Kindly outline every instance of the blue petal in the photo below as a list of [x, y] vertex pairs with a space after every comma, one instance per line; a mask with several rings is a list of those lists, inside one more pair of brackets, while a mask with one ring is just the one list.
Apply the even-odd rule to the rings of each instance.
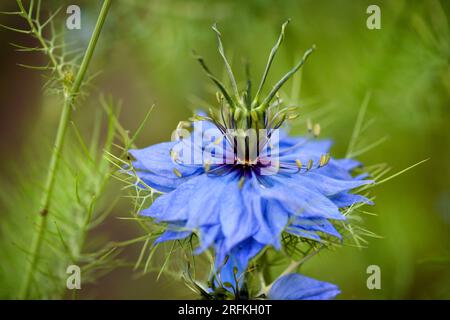
[[304, 173], [306, 174], [293, 175], [300, 184], [314, 188], [326, 196], [330, 196], [359, 187], [363, 185], [373, 183], [373, 181], [369, 180], [346, 180], [334, 179], [319, 173], [311, 172]]
[[316, 280], [299, 274], [288, 274], [278, 279], [273, 285], [268, 294], [268, 298], [274, 300], [325, 300], [334, 299], [340, 292], [339, 288], [333, 284]]
[[[174, 162], [170, 155], [170, 151], [178, 142], [165, 142], [142, 149], [129, 150], [130, 154], [137, 160], [133, 162], [133, 166], [137, 171], [138, 176], [143, 179], [145, 183], [159, 191], [166, 192], [172, 190], [187, 180], [185, 179], [203, 172], [203, 168], [198, 166], [185, 166]], [[177, 176], [177, 172], [181, 174], [181, 178]]]
[[334, 236], [338, 238], [342, 238], [338, 231], [335, 228], [332, 223], [331, 223], [326, 219], [316, 218], [312, 218], [308, 219], [296, 217], [293, 221], [289, 227], [287, 231], [296, 230], [300, 231], [319, 232], [325, 233]]
[[220, 205], [216, 208], [220, 214], [220, 222], [222, 227], [222, 231], [225, 238], [226, 248], [229, 250], [240, 242], [250, 237], [257, 231], [258, 225], [255, 221], [255, 216], [249, 207], [244, 205], [245, 203], [252, 202], [254, 197], [258, 197], [249, 186], [249, 183], [244, 183], [243, 189], [240, 188], [238, 179], [228, 184], [225, 197], [221, 199]]
[[273, 186], [262, 191], [267, 199], [277, 200], [278, 204], [282, 206], [291, 213], [303, 217], [312, 217], [345, 220], [345, 217], [340, 213], [339, 209], [332, 201], [322, 194], [314, 190], [314, 188], [309, 188], [297, 183], [297, 181], [288, 176], [278, 176], [269, 178], [273, 181]]
[[312, 231], [307, 231], [303, 229], [294, 227], [292, 226], [288, 226], [286, 229], [287, 232], [294, 235], [304, 238], [309, 239], [320, 242], [321, 241], [321, 237], [319, 235]]
[[187, 220], [187, 227], [192, 228], [196, 228], [205, 225], [220, 224], [220, 213], [222, 209], [227, 213], [235, 208], [223, 207], [222, 203], [228, 199], [229, 189], [238, 184], [238, 179], [235, 173], [232, 173], [225, 176], [210, 176], [205, 174], [198, 178], [198, 183], [196, 183], [195, 193], [186, 201], [185, 205], [189, 212], [189, 216]]
[[345, 193], [346, 192], [338, 194], [330, 198], [337, 206], [341, 208], [344, 207], [348, 207], [358, 203], [365, 203], [371, 205], [375, 204], [374, 203], [365, 197], [357, 194]]
[[354, 177], [354, 179], [360, 180], [367, 179], [365, 178], [369, 177], [369, 173], [363, 173], [361, 174], [360, 174]]
[[[220, 266], [221, 268], [220, 274], [222, 282], [229, 282], [235, 285], [233, 270], [236, 266], [238, 272], [236, 277], [241, 278], [240, 283], [244, 280], [241, 276], [246, 270], [250, 260], [258, 253], [264, 248], [264, 245], [250, 238], [242, 242], [234, 247], [231, 251], [225, 250], [225, 245], [221, 245], [220, 240], [216, 246], [216, 259], [215, 270], [217, 271]], [[227, 262], [224, 266], [224, 260], [226, 255], [230, 256]]]
[[334, 159], [335, 164], [340, 167], [348, 171], [350, 171], [362, 165], [359, 161], [349, 158], [345, 158], [343, 159]]
[[215, 225], [213, 226], [208, 226], [200, 228], [199, 232], [200, 240], [200, 245], [196, 248], [194, 252], [195, 254], [199, 254], [201, 253], [212, 245], [213, 245], [221, 230], [220, 225]]
[[166, 230], [162, 235], [155, 240], [154, 244], [155, 244], [167, 241], [183, 239], [189, 236], [192, 233], [189, 231], [182, 231], [170, 230]]
[[273, 201], [269, 201], [263, 200], [263, 207], [264, 209], [256, 213], [260, 228], [253, 237], [253, 238], [259, 242], [272, 245], [277, 249], [281, 249], [280, 235], [287, 224], [289, 216], [289, 213], [282, 207], [278, 205]]
[[346, 180], [355, 179], [360, 180], [364, 179], [368, 176], [367, 174], [363, 175], [353, 178], [350, 172], [357, 167], [360, 167], [362, 164], [356, 160], [347, 158], [343, 159], [337, 159], [331, 158], [328, 164], [325, 166], [316, 170], [316, 172], [337, 179], [341, 179]]
[[197, 190], [203, 185], [208, 177], [207, 175], [203, 174], [204, 175], [197, 176], [180, 185], [178, 188], [171, 192], [160, 196], [156, 199], [150, 207], [140, 212], [140, 215], [149, 216], [162, 221], [171, 221], [188, 220], [191, 215], [201, 215], [202, 211], [193, 212], [189, 212], [189, 208], [188, 204], [192, 201], [193, 205], [196, 201], [201, 201], [202, 197], [197, 194]]
[[[136, 172], [139, 177], [145, 184], [154, 189], [160, 192], [169, 192], [173, 190], [183, 183], [191, 178], [191, 176], [178, 178], [166, 177], [158, 175], [148, 171], [144, 171], [137, 169]], [[140, 187], [144, 188], [143, 184], [139, 184]]]
[[345, 180], [349, 180], [353, 179], [353, 178], [349, 171], [344, 168], [337, 165], [335, 161], [335, 159], [331, 158], [328, 164], [322, 167], [315, 170], [314, 171], [314, 172], [331, 177], [332, 178]]
[[280, 141], [280, 154], [298, 154], [303, 152], [312, 153], [327, 153], [332, 145], [332, 140], [319, 140], [313, 139], [306, 137], [283, 137]]
[[291, 163], [295, 165], [296, 160], [300, 160], [302, 163], [307, 164], [311, 159], [315, 165], [319, 164], [320, 157], [328, 152], [332, 144], [331, 140], [312, 140], [309, 138], [300, 137], [298, 138], [292, 138], [284, 139], [280, 141], [279, 160], [282, 163]]

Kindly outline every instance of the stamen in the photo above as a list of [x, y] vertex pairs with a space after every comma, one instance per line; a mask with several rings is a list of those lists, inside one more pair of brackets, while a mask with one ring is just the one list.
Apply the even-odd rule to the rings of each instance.
[[210, 169], [211, 164], [210, 161], [205, 161], [204, 166], [205, 173], [206, 171], [207, 173]]
[[287, 119], [289, 120], [293, 120], [297, 119], [300, 115], [301, 114], [292, 114], [288, 115]]
[[179, 158], [178, 157], [178, 153], [172, 149], [170, 151], [170, 156], [175, 163]]
[[177, 129], [190, 128], [191, 124], [189, 121], [180, 121], [177, 126]]
[[312, 168], [313, 164], [313, 160], [311, 159], [308, 161], [307, 170], [308, 171]]
[[301, 161], [297, 159], [296, 161], [295, 161], [297, 166], [299, 169], [300, 171], [302, 168], [302, 162]]
[[179, 171], [179, 169], [178, 171], [175, 167], [173, 170], [173, 171], [175, 175], [179, 178], [183, 177], [182, 176], [182, 175]]
[[318, 137], [320, 134], [321, 129], [320, 124], [316, 123], [313, 128], [313, 133], [314, 137]]
[[321, 155], [319, 165], [319, 167], [323, 167], [324, 166], [328, 163], [330, 159], [330, 155], [328, 154], [323, 154], [325, 155]]
[[311, 119], [308, 118], [307, 121], [306, 125], [307, 125], [308, 134], [309, 133], [311, 133], [313, 129], [313, 127]]
[[325, 159], [325, 155], [321, 155], [319, 162], [319, 167], [322, 167], [324, 165]]

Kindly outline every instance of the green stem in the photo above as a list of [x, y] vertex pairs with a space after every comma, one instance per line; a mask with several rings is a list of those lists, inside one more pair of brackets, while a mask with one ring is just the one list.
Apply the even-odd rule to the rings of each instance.
[[53, 192], [56, 175], [65, 138], [71, 115], [72, 108], [80, 88], [97, 43], [112, 0], [104, 0], [98, 19], [75, 80], [69, 91], [65, 93], [63, 109], [61, 114], [54, 146], [52, 153], [44, 191], [41, 202], [41, 207], [37, 221], [38, 228], [33, 239], [31, 247], [31, 260], [25, 275], [20, 294], [21, 299], [27, 299], [29, 296], [31, 283], [33, 278], [33, 274], [37, 266], [39, 259], [42, 244], [47, 227], [48, 214]]

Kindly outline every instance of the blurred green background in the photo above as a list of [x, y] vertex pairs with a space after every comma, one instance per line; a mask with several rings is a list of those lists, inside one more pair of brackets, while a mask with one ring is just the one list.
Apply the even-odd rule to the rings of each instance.
[[[195, 1], [191, 0], [114, 1], [90, 69], [103, 72], [94, 80], [90, 96], [75, 110], [74, 119], [81, 127], [89, 127], [101, 93], [110, 94], [123, 103], [120, 119], [125, 129], [135, 130], [151, 104], [157, 105], [137, 142], [140, 147], [167, 140], [178, 122], [190, 116], [193, 109], [215, 103], [214, 90], [192, 56], [192, 48], [204, 56], [210, 67], [217, 75], [225, 72], [216, 48], [216, 38], [210, 27], [216, 21], [222, 33], [225, 47], [238, 79], [244, 80], [244, 60], [249, 61], [253, 80], [258, 81], [282, 24], [288, 17], [292, 20], [269, 77], [269, 84], [277, 81], [313, 43], [318, 47], [302, 71], [299, 105], [304, 106], [303, 113], [322, 123], [322, 136], [335, 139], [332, 156], [344, 156], [360, 106], [367, 92], [372, 93], [366, 119], [375, 121], [364, 133], [362, 142], [368, 144], [386, 135], [385, 142], [359, 157], [366, 165], [388, 163], [395, 172], [429, 157], [427, 162], [399, 177], [374, 189], [376, 206], [369, 209], [379, 215], [365, 218], [365, 226], [383, 238], [371, 240], [365, 249], [349, 247], [323, 252], [305, 265], [303, 272], [318, 279], [338, 284], [342, 291], [340, 299], [450, 299], [450, 293], [450, 32], [450, 3], [446, 1], [298, 1]], [[1, 179], [14, 185], [13, 164], [26, 174], [31, 166], [24, 153], [42, 151], [42, 171], [46, 168], [46, 154], [53, 140], [60, 111], [59, 104], [42, 94], [43, 79], [39, 73], [17, 67], [16, 63], [39, 63], [43, 58], [32, 54], [16, 53], [8, 43], [16, 40], [18, 36], [10, 31], [0, 29], [0, 83]], [[129, 269], [118, 269], [81, 290], [80, 298], [116, 299], [191, 298], [191, 294], [182, 283], [162, 276], [157, 282], [154, 273], [137, 279]], [[71, 32], [71, 36], [88, 40], [102, 1], [44, 1], [47, 11], [77, 3], [82, 9], [82, 30]], [[94, 232], [100, 237], [124, 241], [143, 232], [133, 223], [111, 217]], [[381, 30], [368, 30], [366, 7], [376, 3], [381, 9]], [[368, 290], [366, 268], [374, 264], [381, 267], [381, 290]], [[127, 215], [129, 203], [123, 200], [114, 212], [115, 217]], [[284, 88], [282, 96], [288, 97], [300, 82], [291, 82]], [[139, 249], [131, 247], [124, 254], [132, 261], [136, 261]], [[10, 0], [0, 3], [0, 11], [15, 9], [15, 2]], [[2, 206], [0, 218], [24, 213], [7, 211]], [[13, 18], [1, 16], [2, 23], [16, 24]], [[303, 126], [293, 124], [293, 132], [304, 133]], [[14, 191], [4, 188], [0, 192], [7, 194]]]

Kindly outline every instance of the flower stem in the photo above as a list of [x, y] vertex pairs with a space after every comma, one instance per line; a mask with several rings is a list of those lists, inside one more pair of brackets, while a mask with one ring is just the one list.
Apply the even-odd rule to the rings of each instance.
[[48, 214], [54, 188], [55, 179], [68, 126], [70, 121], [72, 108], [81, 86], [94, 51], [112, 0], [105, 0], [103, 4], [96, 24], [81, 64], [74, 82], [71, 88], [65, 94], [63, 108], [58, 127], [54, 146], [51, 157], [50, 164], [41, 201], [41, 205], [37, 223], [37, 230], [34, 236], [31, 248], [31, 260], [26, 271], [23, 284], [21, 288], [20, 295], [21, 299], [28, 299], [30, 292], [30, 288], [34, 272], [38, 264], [42, 244], [47, 227]]

